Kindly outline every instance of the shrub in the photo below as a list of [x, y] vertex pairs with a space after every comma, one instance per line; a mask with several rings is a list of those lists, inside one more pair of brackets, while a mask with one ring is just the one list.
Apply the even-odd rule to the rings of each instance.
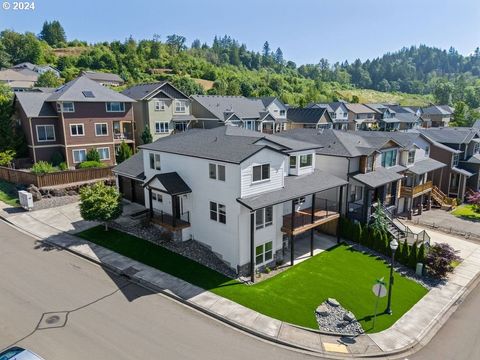
[[53, 165], [45, 161], [38, 161], [40, 162], [36, 162], [32, 167], [31, 172], [35, 174], [40, 175], [55, 172], [56, 170], [53, 166]]
[[89, 162], [100, 162], [100, 155], [98, 151], [94, 148], [90, 149], [92, 150], [89, 150], [86, 156], [86, 161]]
[[360, 241], [362, 234], [362, 227], [360, 223], [355, 223], [353, 229], [352, 240], [358, 243]]
[[419, 248], [417, 256], [417, 262], [425, 263], [425, 246], [423, 242]]
[[64, 171], [68, 169], [68, 167], [66, 163], [67, 162], [61, 162], [58, 166], [61, 171]]
[[130, 146], [123, 141], [122, 142], [119, 147], [116, 157], [116, 160], [118, 164], [119, 164], [126, 160], [132, 156], [132, 150]]
[[363, 231], [361, 235], [361, 237], [359, 241], [361, 245], [366, 246], [368, 246], [369, 242], [369, 239], [371, 235], [371, 229], [367, 226], [365, 226]]
[[153, 139], [152, 135], [148, 126], [147, 125], [141, 135], [141, 137], [143, 144], [147, 144], [152, 143]]
[[457, 255], [457, 251], [454, 250], [449, 244], [443, 243], [432, 245], [425, 259], [425, 264], [427, 272], [432, 276], [436, 278], [443, 279], [450, 273], [453, 272], [454, 267], [453, 267], [452, 263], [456, 261], [461, 261], [461, 258]]
[[403, 244], [401, 256], [399, 260], [402, 264], [407, 264], [410, 256], [410, 247], [407, 241], [407, 239], [406, 238]]
[[0, 152], [0, 166], [9, 166], [12, 162], [14, 159], [16, 155], [16, 152], [13, 150], [6, 150], [2, 152]]
[[64, 158], [61, 152], [57, 151], [55, 151], [52, 155], [50, 159], [51, 164], [56, 167], [58, 167], [63, 161], [64, 163]]
[[81, 163], [78, 166], [79, 169], [96, 168], [102, 167], [106, 166], [102, 163], [98, 161], [85, 161]]
[[468, 196], [467, 200], [472, 206], [472, 208], [475, 212], [480, 213], [480, 191], [478, 191]]
[[395, 258], [397, 261], [397, 262], [401, 263], [402, 261], [403, 248], [403, 244], [400, 242], [399, 241], [398, 247], [395, 253]]
[[411, 247], [410, 249], [410, 253], [408, 262], [408, 266], [413, 269], [415, 269], [418, 259], [418, 253], [417, 244], [416, 241]]
[[386, 232], [384, 232], [383, 235], [383, 251], [385, 255], [391, 256], [392, 251], [390, 248], [390, 242], [391, 240], [389, 234]]

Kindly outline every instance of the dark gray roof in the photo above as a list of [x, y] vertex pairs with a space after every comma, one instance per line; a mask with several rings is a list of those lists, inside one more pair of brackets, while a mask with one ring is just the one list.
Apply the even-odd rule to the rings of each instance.
[[469, 177], [473, 176], [474, 174], [464, 169], [461, 169], [456, 167], [452, 167], [452, 171], [454, 171], [455, 172], [463, 175]]
[[435, 128], [419, 129], [420, 132], [430, 138], [438, 142], [445, 144], [466, 144], [470, 142], [473, 138], [478, 137], [478, 129], [463, 127], [444, 127], [442, 128]]
[[[85, 76], [81, 76], [56, 89], [53, 93], [51, 93], [47, 101], [65, 101], [88, 102], [134, 102], [136, 101], [124, 95], [99, 84]], [[94, 97], [85, 97], [84, 92], [89, 91], [93, 92]]]
[[414, 113], [409, 112], [399, 113], [397, 111], [396, 116], [396, 118], [400, 121], [398, 122], [407, 123], [415, 123], [420, 121], [420, 118]]
[[289, 108], [287, 111], [287, 119], [295, 123], [310, 124], [316, 124], [320, 121], [321, 117], [325, 114], [327, 115], [327, 122], [331, 122], [330, 114], [329, 116], [326, 108], [317, 107], [315, 108]]
[[415, 111], [408, 107], [401, 106], [397, 104], [391, 104], [386, 106], [390, 109], [396, 112], [397, 116], [399, 114], [413, 114]]
[[188, 99], [188, 96], [183, 93], [167, 81], [160, 81], [162, 82], [147, 83], [135, 85], [124, 90], [121, 93], [133, 99], [138, 100], [142, 100], [149, 99], [161, 92], [165, 93], [167, 96], [167, 98], [178, 99]]
[[422, 114], [429, 115], [450, 115], [453, 113], [453, 109], [447, 105], [432, 105], [422, 109]]
[[227, 120], [234, 112], [240, 119], [258, 119], [261, 117], [261, 113], [266, 111], [265, 105], [261, 99], [252, 99], [241, 96], [230, 96], [208, 95], [192, 95], [191, 98], [196, 101], [205, 108], [217, 118], [222, 121]]
[[276, 151], [285, 153], [310, 149], [317, 149], [319, 145], [311, 144], [307, 142], [256, 132], [233, 126], [222, 126], [216, 128], [207, 130], [199, 129], [192, 129], [185, 132], [172, 135], [158, 140], [150, 144], [142, 145], [141, 148], [145, 149], [215, 160], [234, 163], [239, 163], [265, 148], [269, 148]]
[[144, 172], [143, 159], [143, 154], [142, 150], [138, 151], [138, 152], [128, 159], [119, 164], [112, 169], [113, 172], [123, 176], [139, 180], [145, 180]]
[[370, 187], [371, 188], [375, 188], [386, 184], [403, 178], [403, 176], [392, 170], [381, 167], [377, 167], [374, 171], [363, 174], [358, 174], [353, 176], [353, 178], [362, 183]]
[[103, 81], [114, 82], [123, 83], [124, 81], [119, 75], [112, 73], [99, 72], [91, 71], [83, 71], [82, 74], [92, 80], [97, 81]]
[[434, 159], [428, 158], [429, 159], [422, 160], [415, 163], [414, 165], [407, 168], [407, 171], [418, 175], [421, 175], [431, 171], [439, 169], [446, 166], [447, 165], [443, 163]]
[[[168, 194], [173, 195], [180, 195], [193, 192], [190, 188], [178, 174], [177, 172], [172, 172], [166, 173], [157, 174], [153, 176], [149, 180], [145, 182], [144, 187], [148, 186], [156, 178], [163, 186]], [[161, 188], [157, 190], [162, 190]]]
[[[267, 107], [277, 99], [277, 98], [272, 96], [270, 97], [261, 97], [259, 98], [262, 102], [264, 104], [265, 108]], [[254, 98], [253, 98], [251, 99], [256, 99]]]
[[299, 176], [289, 176], [284, 178], [284, 187], [280, 189], [272, 191], [237, 199], [237, 201], [251, 210], [255, 210], [263, 208], [267, 206], [278, 204], [294, 199], [347, 184], [348, 182], [340, 178], [317, 169], [315, 169], [313, 173]]
[[53, 107], [51, 103], [47, 102], [46, 101], [51, 94], [50, 93], [36, 92], [15, 92], [15, 97], [25, 113], [28, 118], [39, 117], [46, 117], [57, 116], [57, 112]]
[[480, 154], [475, 154], [471, 156], [466, 162], [476, 164], [480, 164]]

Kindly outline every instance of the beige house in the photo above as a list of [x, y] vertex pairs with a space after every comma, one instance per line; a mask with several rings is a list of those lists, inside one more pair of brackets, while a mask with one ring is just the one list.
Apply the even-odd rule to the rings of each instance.
[[136, 85], [123, 91], [123, 94], [138, 101], [134, 105], [134, 111], [136, 130], [136, 139], [137, 143], [142, 144], [141, 136], [147, 126], [155, 142], [158, 139], [169, 135], [175, 132], [180, 132], [184, 131], [190, 126], [190, 122], [195, 119], [191, 114], [191, 106], [189, 97], [176, 88], [171, 84], [167, 82], [156, 82]]

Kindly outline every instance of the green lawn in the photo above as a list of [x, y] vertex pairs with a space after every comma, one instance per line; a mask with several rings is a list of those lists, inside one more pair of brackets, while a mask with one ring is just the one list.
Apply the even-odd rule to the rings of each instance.
[[466, 204], [460, 206], [453, 211], [452, 214], [458, 217], [466, 220], [475, 221], [480, 221], [480, 213], [474, 211], [472, 205], [468, 205]]
[[[393, 315], [381, 315], [377, 317], [375, 329], [371, 329], [375, 298], [371, 290], [376, 278], [384, 277], [388, 280], [389, 268], [384, 262], [356, 251], [345, 245], [339, 245], [260, 283], [250, 286], [239, 283], [197, 263], [139, 238], [113, 230], [106, 232], [99, 226], [78, 234], [83, 238], [173, 275], [266, 315], [291, 323], [311, 328], [317, 328], [314, 312], [315, 308], [328, 297], [336, 298], [345, 307], [353, 312], [367, 332], [378, 332], [389, 327], [427, 293], [426, 289], [412, 281], [395, 274], [395, 282], [392, 305]], [[382, 312], [386, 306], [386, 297], [380, 300], [379, 308]]]
[[1, 180], [0, 181], [0, 201], [2, 201], [12, 206], [18, 206], [17, 192], [15, 187], [14, 184]]

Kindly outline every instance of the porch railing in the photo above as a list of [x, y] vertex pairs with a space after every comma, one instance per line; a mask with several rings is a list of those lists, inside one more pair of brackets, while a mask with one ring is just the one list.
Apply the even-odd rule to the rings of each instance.
[[417, 195], [429, 190], [432, 190], [433, 186], [433, 185], [432, 181], [427, 181], [426, 183], [415, 186], [401, 186], [400, 192], [400, 196], [403, 197], [414, 197]]
[[[314, 206], [309, 208], [301, 209], [295, 212], [293, 220], [293, 228], [299, 228], [307, 225], [312, 224], [312, 211], [313, 213], [313, 223], [326, 219], [330, 216], [338, 214], [338, 202], [325, 199], [320, 199], [316, 198]], [[284, 219], [283, 226], [286, 228], [291, 228], [291, 214], [286, 214], [288, 215], [284, 215]]]

